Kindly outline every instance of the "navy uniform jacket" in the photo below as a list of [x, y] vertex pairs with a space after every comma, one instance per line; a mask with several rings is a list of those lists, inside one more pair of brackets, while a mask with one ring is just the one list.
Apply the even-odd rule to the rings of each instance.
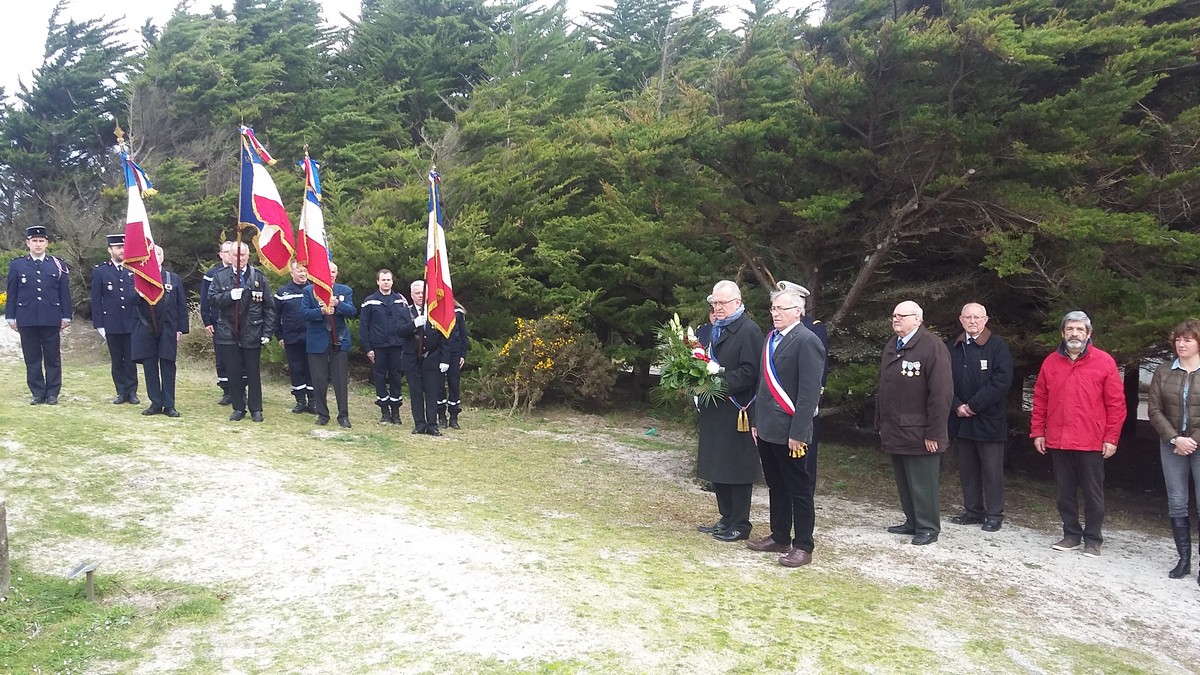
[[407, 301], [403, 295], [393, 290], [391, 294], [385, 295], [377, 291], [363, 301], [360, 323], [360, 341], [364, 351], [373, 351], [380, 348], [393, 347], [403, 347], [407, 339], [416, 333]]
[[204, 275], [200, 285], [199, 295], [200, 311], [202, 320], [205, 326], [215, 326], [217, 319], [217, 312], [210, 301], [208, 294], [209, 288], [217, 273], [229, 266], [222, 264], [209, 269]]
[[71, 319], [71, 302], [68, 276], [69, 270], [65, 262], [58, 258], [47, 254], [42, 261], [36, 261], [29, 255], [12, 260], [9, 268], [7, 282], [7, 300], [5, 312], [6, 320], [16, 322], [18, 329], [22, 326], [60, 326], [62, 321]]
[[107, 334], [132, 334], [136, 322], [135, 309], [135, 301], [137, 297], [134, 287], [133, 272], [123, 265], [119, 267], [110, 260], [95, 266], [91, 277], [91, 311], [92, 321], [95, 328], [104, 328]]
[[449, 352], [451, 359], [455, 361], [466, 356], [469, 350], [469, 340], [467, 334], [467, 329], [465, 316], [465, 312], [460, 308], [456, 308], [455, 312], [456, 318], [455, 325], [450, 334], [449, 339]]
[[[307, 324], [306, 351], [310, 354], [323, 354], [329, 351], [331, 339], [330, 316], [322, 313], [320, 305], [315, 296], [313, 284], [309, 284], [305, 289], [300, 310]], [[349, 351], [351, 347], [351, 338], [346, 319], [356, 315], [352, 289], [347, 285], [335, 283], [333, 287], [333, 295], [339, 299], [333, 315], [341, 351]]]
[[[403, 352], [406, 364], [413, 365], [418, 357], [417, 350], [419, 344], [424, 348], [421, 357], [426, 360], [433, 360], [439, 363], [450, 363], [448, 340], [439, 331], [427, 322], [423, 328], [423, 338], [421, 328], [414, 327], [414, 335], [406, 342]], [[421, 313], [421, 309], [411, 305], [408, 312], [413, 319]]]
[[825, 325], [818, 321], [813, 320], [809, 315], [805, 314], [802, 320], [805, 326], [818, 337], [826, 353], [826, 357], [821, 379], [822, 389], [826, 385], [829, 368], [828, 363], [828, 353], [829, 347], [828, 334]]
[[311, 284], [300, 285], [290, 281], [278, 289], [274, 297], [276, 312], [276, 323], [273, 333], [275, 338], [283, 340], [286, 344], [297, 343], [302, 343], [306, 340], [307, 324], [301, 312], [301, 304], [305, 291]]
[[[186, 297], [180, 278], [177, 274], [163, 269], [164, 295], [154, 307], [152, 320], [150, 305], [140, 296], [135, 297], [136, 320], [131, 341], [131, 358], [139, 362], [153, 357], [172, 361], [177, 359], [177, 340], [176, 333], [189, 333], [189, 316]], [[157, 323], [158, 333], [153, 332]]]

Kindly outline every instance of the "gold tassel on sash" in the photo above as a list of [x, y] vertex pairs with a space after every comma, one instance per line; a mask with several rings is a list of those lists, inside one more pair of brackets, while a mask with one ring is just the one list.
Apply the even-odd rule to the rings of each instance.
[[802, 458], [806, 455], [807, 444], [802, 442], [797, 448], [791, 450], [790, 453], [791, 458], [795, 459]]
[[737, 431], [745, 433], [750, 431], [750, 426], [747, 413], [747, 408], [739, 408], [737, 423]]

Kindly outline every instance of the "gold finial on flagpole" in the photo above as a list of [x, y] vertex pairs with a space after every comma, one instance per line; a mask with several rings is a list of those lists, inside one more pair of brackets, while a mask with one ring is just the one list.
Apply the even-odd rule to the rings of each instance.
[[124, 130], [120, 127], [119, 121], [115, 121], [114, 134], [116, 138], [119, 145], [123, 146], [125, 142], [124, 138], [125, 134]]

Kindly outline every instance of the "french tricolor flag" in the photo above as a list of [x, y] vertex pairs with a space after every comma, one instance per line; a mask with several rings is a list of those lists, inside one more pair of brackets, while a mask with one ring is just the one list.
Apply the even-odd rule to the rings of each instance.
[[160, 262], [154, 254], [155, 245], [143, 199], [143, 194], [149, 196], [155, 193], [145, 172], [130, 158], [123, 148], [121, 154], [128, 197], [125, 236], [125, 250], [124, 263], [134, 274], [135, 291], [151, 305], [156, 305], [163, 296], [164, 292]]
[[329, 306], [332, 296], [332, 276], [330, 267], [331, 257], [328, 245], [323, 218], [321, 185], [319, 175], [319, 163], [310, 159], [306, 147], [304, 159], [298, 163], [305, 171], [306, 183], [305, 198], [302, 208], [299, 223], [299, 244], [297, 252], [297, 262], [307, 267], [308, 277], [314, 284], [314, 295], [323, 306]]
[[241, 126], [240, 130], [242, 137], [241, 168], [241, 186], [239, 212], [239, 228], [254, 227], [258, 232], [256, 243], [262, 263], [278, 272], [286, 270], [295, 249], [291, 224], [276, 187], [265, 167], [276, 162], [255, 137], [251, 127]]

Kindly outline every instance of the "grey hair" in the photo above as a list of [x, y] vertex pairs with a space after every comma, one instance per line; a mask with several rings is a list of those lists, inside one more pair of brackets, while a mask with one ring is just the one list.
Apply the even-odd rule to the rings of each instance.
[[1074, 310], [1067, 313], [1062, 320], [1060, 327], [1060, 331], [1065, 330], [1066, 324], [1069, 322], [1083, 322], [1087, 331], [1092, 333], [1092, 323], [1089, 316], [1085, 312], [1078, 310]]
[[721, 291], [730, 291], [735, 299], [741, 299], [742, 295], [739, 286], [734, 282], [730, 280], [719, 280], [714, 286], [711, 293], [714, 295]]
[[782, 290], [773, 291], [770, 295], [770, 299], [772, 303], [782, 297], [787, 297], [792, 298], [795, 303], [800, 309], [803, 315], [806, 311], [806, 299], [804, 294], [794, 288], [789, 288]]

